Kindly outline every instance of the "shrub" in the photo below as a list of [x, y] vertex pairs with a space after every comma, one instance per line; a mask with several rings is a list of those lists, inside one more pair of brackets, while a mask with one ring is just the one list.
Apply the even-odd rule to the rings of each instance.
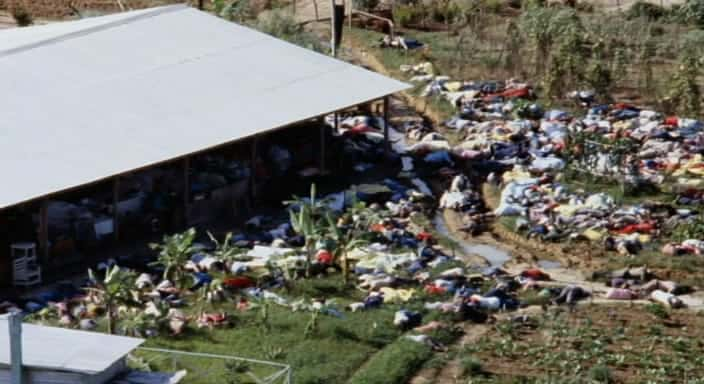
[[664, 9], [658, 5], [643, 1], [637, 1], [627, 10], [626, 16], [628, 19], [641, 18], [645, 18], [651, 21], [657, 20], [663, 17], [666, 13]]
[[677, 9], [676, 15], [681, 21], [698, 25], [700, 28], [704, 28], [704, 0], [688, 0]]
[[394, 8], [393, 16], [395, 23], [402, 27], [407, 27], [411, 25], [420, 23], [427, 17], [427, 13], [425, 8], [421, 6], [407, 5], [401, 5]]
[[669, 318], [669, 314], [667, 310], [663, 305], [656, 303], [650, 303], [645, 306], [646, 311], [654, 315], [659, 318], [664, 319]]
[[33, 24], [33, 18], [29, 11], [21, 5], [18, 5], [12, 9], [12, 16], [16, 23], [20, 27], [24, 27]]
[[483, 370], [481, 361], [477, 359], [470, 356], [462, 358], [460, 362], [462, 376], [470, 376], [482, 373]]
[[257, 21], [255, 28], [263, 32], [292, 43], [313, 50], [322, 51], [323, 49], [315, 35], [304, 30], [302, 26], [298, 23], [290, 12], [279, 10], [275, 10], [261, 14]]
[[603, 365], [594, 365], [589, 371], [589, 377], [593, 380], [599, 383], [608, 383], [612, 382], [612, 375], [610, 370], [607, 366]]
[[378, 0], [353, 0], [353, 4], [355, 8], [360, 10], [367, 11], [369, 11], [368, 12], [373, 10], [379, 5], [380, 1]]

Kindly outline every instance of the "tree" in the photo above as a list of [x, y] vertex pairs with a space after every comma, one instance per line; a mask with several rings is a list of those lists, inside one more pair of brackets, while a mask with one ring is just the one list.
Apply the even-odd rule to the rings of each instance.
[[504, 61], [504, 66], [511, 74], [515, 75], [518, 69], [522, 67], [521, 49], [524, 44], [524, 42], [517, 24], [512, 20], [508, 22], [506, 33], [507, 37], [505, 45], [506, 53]]
[[184, 282], [185, 272], [185, 265], [195, 251], [193, 245], [196, 235], [196, 230], [190, 227], [187, 231], [169, 236], [165, 234], [161, 244], [153, 243], [149, 245], [151, 249], [159, 251], [157, 261], [150, 265], [160, 266], [164, 268], [163, 275], [163, 279], [171, 281], [178, 286]]
[[358, 230], [359, 228], [356, 223], [353, 223], [345, 229], [336, 223], [332, 216], [328, 213], [326, 217], [328, 224], [328, 232], [330, 237], [334, 240], [337, 245], [334, 252], [334, 257], [337, 263], [341, 266], [344, 284], [348, 284], [349, 278], [349, 263], [348, 256], [349, 252], [366, 244], [367, 242], [361, 238], [361, 234]]
[[684, 116], [696, 117], [700, 114], [701, 93], [697, 79], [701, 71], [701, 63], [699, 58], [690, 50], [685, 50], [680, 57], [680, 64], [678, 70], [673, 76], [670, 82], [672, 85], [667, 97], [667, 99], [673, 111]]
[[587, 79], [590, 85], [594, 90], [597, 96], [598, 96], [605, 100], [610, 100], [610, 91], [612, 83], [612, 77], [610, 69], [605, 63], [604, 43], [600, 40], [592, 46], [593, 58], [588, 72]]
[[653, 71], [654, 63], [654, 59], [656, 56], [656, 45], [654, 41], [650, 36], [642, 43], [638, 57], [638, 61], [640, 64], [641, 79], [640, 83], [641, 93], [647, 95], [655, 95], [655, 83]]
[[232, 262], [237, 261], [242, 255], [246, 253], [246, 249], [241, 248], [233, 245], [231, 240], [232, 238], [232, 233], [228, 232], [225, 236], [223, 242], [219, 242], [212, 233], [208, 231], [207, 233], [212, 242], [215, 244], [215, 249], [212, 253], [212, 256], [228, 265], [228, 268]]
[[530, 8], [522, 14], [519, 20], [519, 26], [524, 35], [531, 39], [536, 47], [535, 58], [535, 64], [536, 72], [539, 76], [545, 73], [545, 63], [550, 62], [552, 46], [565, 34], [566, 29], [576, 24], [580, 24], [580, 20], [574, 10], [570, 9], [544, 8]]
[[16, 23], [20, 27], [24, 27], [32, 25], [34, 22], [32, 15], [29, 12], [23, 5], [19, 4], [12, 8], [12, 16]]
[[311, 184], [310, 199], [301, 199], [294, 196], [294, 200], [285, 202], [285, 205], [294, 206], [298, 209], [297, 213], [294, 209], [289, 209], [290, 221], [294, 231], [305, 238], [306, 266], [306, 277], [310, 277], [311, 273], [311, 268], [317, 241], [323, 237], [323, 229], [320, 224], [320, 220], [324, 218], [328, 209], [324, 201], [316, 199], [316, 189], [315, 184]]
[[135, 273], [115, 265], [107, 269], [103, 280], [98, 280], [91, 269], [88, 270], [89, 279], [94, 283], [94, 286], [86, 288], [88, 292], [96, 295], [105, 306], [108, 331], [111, 335], [115, 333], [115, 323], [114, 319], [116, 308], [120, 305], [135, 303], [133, 290], [132, 289], [135, 285], [136, 277]]
[[548, 73], [545, 80], [547, 97], [558, 98], [563, 96], [567, 90], [573, 89], [580, 85], [584, 80], [585, 76], [584, 71], [584, 63], [587, 59], [582, 48], [584, 31], [582, 26], [577, 18], [571, 22], [564, 25], [563, 32], [558, 41], [557, 53], [551, 56], [550, 65]]

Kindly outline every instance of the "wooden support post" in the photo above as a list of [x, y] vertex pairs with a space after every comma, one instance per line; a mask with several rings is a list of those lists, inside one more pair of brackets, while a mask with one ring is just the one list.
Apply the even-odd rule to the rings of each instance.
[[334, 114], [334, 133], [339, 133], [339, 115], [336, 111]]
[[252, 140], [250, 157], [250, 180], [249, 184], [250, 201], [250, 205], [252, 205], [257, 195], [256, 181], [256, 173], [257, 151], [257, 139], [255, 136]]
[[18, 313], [12, 313], [7, 317], [10, 343], [10, 382], [14, 384], [23, 384], [22, 367], [22, 315]]
[[335, 4], [336, 4], [335, 0], [330, 0], [331, 6], [331, 43], [332, 55], [333, 57], [337, 57], [337, 51], [338, 51], [335, 40], [336, 29], [335, 22]]
[[118, 208], [119, 200], [119, 196], [120, 180], [119, 176], [116, 176], [113, 181], [113, 195], [112, 200], [113, 212], [113, 230], [114, 240], [117, 242], [120, 238], [120, 225]]
[[188, 224], [188, 214], [190, 202], [190, 193], [191, 189], [190, 176], [189, 171], [190, 173], [190, 158], [186, 157], [183, 162], [183, 173], [184, 189], [183, 196], [184, 202], [183, 200], [184, 210], [184, 221]]
[[383, 129], [385, 149], [388, 155], [391, 148], [389, 137], [389, 115], [390, 107], [389, 96], [385, 96], [383, 100], [383, 115], [384, 125]]
[[318, 9], [317, 0], [313, 0], [314, 9], [315, 15], [315, 20], [318, 21], [319, 21], [319, 13]]
[[39, 243], [41, 264], [45, 264], [49, 259], [49, 239], [48, 208], [48, 200], [44, 199], [41, 204], [39, 215]]
[[321, 176], [326, 173], [326, 133], [327, 125], [323, 119], [320, 123], [320, 165], [319, 163], [320, 171]]
[[350, 30], [352, 27], [353, 5], [353, 0], [348, 0], [348, 8], [347, 6], [348, 14], [348, 26]]

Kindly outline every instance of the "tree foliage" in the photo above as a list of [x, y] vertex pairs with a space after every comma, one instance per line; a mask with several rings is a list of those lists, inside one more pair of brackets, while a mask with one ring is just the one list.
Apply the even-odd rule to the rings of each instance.
[[185, 272], [184, 268], [187, 262], [195, 251], [193, 245], [196, 235], [196, 231], [193, 227], [184, 232], [172, 235], [165, 235], [160, 243], [153, 243], [149, 245], [151, 249], [159, 251], [156, 262], [151, 265], [159, 266], [164, 268], [163, 275], [164, 279], [171, 281], [178, 286], [184, 282]]

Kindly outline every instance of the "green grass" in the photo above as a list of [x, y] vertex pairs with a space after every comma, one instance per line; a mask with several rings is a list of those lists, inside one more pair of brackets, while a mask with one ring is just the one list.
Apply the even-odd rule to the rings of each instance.
[[[396, 306], [386, 305], [379, 309], [355, 313], [345, 312], [343, 318], [324, 315], [319, 315], [317, 331], [307, 338], [304, 331], [311, 317], [311, 312], [294, 312], [288, 308], [271, 305], [269, 312], [269, 327], [262, 326], [257, 309], [244, 312], [235, 312], [231, 302], [210, 309], [228, 311], [233, 319], [232, 328], [208, 330], [193, 330], [181, 337], [162, 336], [148, 340], [146, 346], [192, 352], [228, 355], [267, 360], [273, 358], [277, 361], [293, 366], [295, 383], [321, 383], [344, 382], [370, 357], [389, 344], [395, 342], [402, 333], [391, 324]], [[325, 297], [334, 298], [339, 308], [351, 301], [360, 299], [361, 292], [343, 287], [338, 276], [328, 278], [296, 281], [289, 293], [283, 290], [279, 294], [294, 297]], [[224, 375], [223, 363], [217, 360], [203, 359], [180, 359], [183, 365], [197, 367], [198, 371], [212, 372], [216, 376]], [[156, 363], [154, 368], [171, 370], [171, 361]], [[200, 383], [213, 382], [211, 376], [200, 381], [196, 379], [187, 382]]]
[[369, 360], [348, 382], [350, 384], [376, 384], [405, 383], [426, 360], [430, 359], [433, 353], [430, 348], [425, 345], [406, 339], [399, 339]]

